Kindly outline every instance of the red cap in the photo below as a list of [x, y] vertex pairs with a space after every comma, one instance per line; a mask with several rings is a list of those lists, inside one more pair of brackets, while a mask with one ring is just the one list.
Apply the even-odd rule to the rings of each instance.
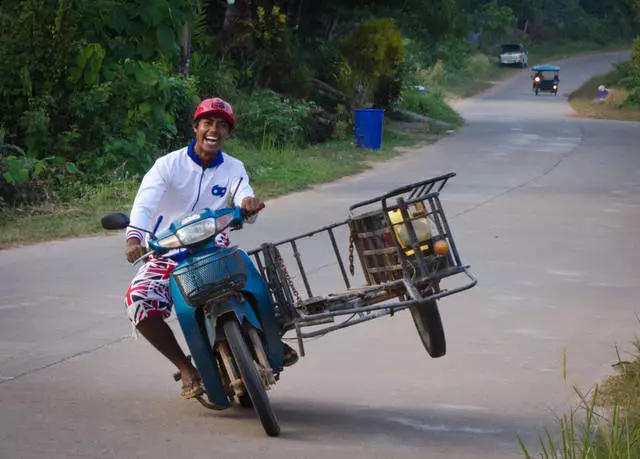
[[209, 99], [205, 99], [200, 102], [194, 114], [193, 121], [197, 121], [202, 115], [215, 114], [223, 116], [233, 129], [235, 125], [235, 120], [233, 108], [229, 103], [220, 98], [213, 98]]

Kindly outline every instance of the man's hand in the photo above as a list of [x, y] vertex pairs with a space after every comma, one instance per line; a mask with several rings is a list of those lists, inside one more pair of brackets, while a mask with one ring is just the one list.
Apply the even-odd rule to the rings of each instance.
[[253, 197], [247, 197], [243, 199], [241, 204], [241, 208], [245, 210], [250, 215], [257, 213], [265, 207], [265, 205], [263, 201], [257, 198]]
[[134, 237], [132, 237], [126, 240], [126, 256], [127, 260], [131, 263], [135, 262], [138, 258], [142, 257], [145, 253], [145, 251], [141, 244], [140, 240]]

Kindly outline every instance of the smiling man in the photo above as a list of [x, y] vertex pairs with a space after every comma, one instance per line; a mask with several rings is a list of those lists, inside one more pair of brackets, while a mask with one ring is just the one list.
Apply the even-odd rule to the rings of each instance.
[[[204, 99], [198, 106], [193, 118], [193, 128], [196, 138], [188, 146], [159, 158], [144, 177], [134, 201], [130, 217], [131, 227], [127, 229], [126, 256], [128, 261], [133, 262], [145, 253], [142, 243], [146, 235], [133, 227], [145, 229], [152, 233], [158, 233], [168, 228], [171, 222], [190, 212], [208, 208], [213, 210], [228, 207], [230, 198], [234, 198], [233, 204], [255, 214], [265, 207], [264, 202], [255, 197], [243, 163], [222, 151], [223, 146], [235, 124], [234, 111], [230, 104], [220, 98]], [[178, 263], [169, 258], [150, 257], [137, 273], [130, 285], [125, 297], [125, 304], [130, 321], [148, 341], [177, 367], [181, 374], [183, 397], [190, 398], [200, 395], [204, 390], [199, 375], [178, 344], [172, 331], [165, 321], [171, 314], [172, 304], [169, 285], [169, 276]], [[285, 365], [291, 365], [298, 359], [295, 351], [285, 344]], [[223, 233], [216, 238], [216, 245], [229, 246], [228, 236]]]

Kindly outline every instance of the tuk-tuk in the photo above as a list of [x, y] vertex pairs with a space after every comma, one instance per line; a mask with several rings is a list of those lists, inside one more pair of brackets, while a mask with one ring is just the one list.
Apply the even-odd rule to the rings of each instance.
[[557, 96], [559, 84], [559, 77], [560, 67], [549, 65], [540, 65], [532, 67], [531, 72], [531, 77], [533, 81], [533, 91], [537, 96], [541, 92], [550, 92]]

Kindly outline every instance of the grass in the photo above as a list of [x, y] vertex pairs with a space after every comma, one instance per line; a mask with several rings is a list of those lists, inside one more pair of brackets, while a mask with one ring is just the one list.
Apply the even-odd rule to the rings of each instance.
[[633, 418], [640, 419], [640, 378], [640, 341], [634, 341], [635, 353], [631, 361], [623, 361], [618, 354], [618, 361], [615, 365], [617, 373], [609, 377], [602, 385], [602, 395], [601, 400], [603, 405], [608, 406], [628, 406]]
[[[636, 459], [640, 457], [640, 376], [640, 343], [635, 342], [636, 352], [632, 361], [621, 361], [619, 356], [616, 366], [618, 373], [610, 377], [601, 385], [586, 393], [581, 392], [578, 388], [573, 387], [580, 401], [577, 407], [556, 420], [556, 428], [552, 431], [545, 429], [543, 435], [538, 436], [540, 452], [535, 456], [547, 459]], [[518, 436], [518, 441], [525, 457], [534, 458]]]
[[413, 145], [420, 137], [414, 133], [401, 133], [386, 127], [383, 134], [383, 144], [380, 150], [357, 149], [352, 140], [334, 141], [301, 149], [285, 148], [286, 149], [268, 148], [261, 150], [252, 148], [240, 142], [231, 142], [228, 148], [229, 152], [243, 161], [256, 191], [265, 198], [269, 198], [304, 189], [312, 185], [326, 182], [363, 171], [369, 162], [384, 160], [397, 155], [395, 147]]
[[477, 54], [470, 57], [468, 61], [465, 69], [448, 73], [443, 77], [440, 86], [447, 99], [467, 98], [482, 92], [490, 88], [496, 84], [514, 75], [523, 70], [516, 67], [500, 66], [497, 57], [492, 57], [482, 54]]
[[82, 193], [82, 197], [66, 203], [49, 203], [24, 209], [8, 210], [0, 214], [0, 250], [22, 245], [57, 239], [89, 235], [106, 234], [100, 225], [100, 218], [104, 213], [117, 211], [128, 212], [139, 184], [136, 180], [119, 180], [109, 183], [85, 188]]
[[597, 100], [597, 89], [599, 85], [610, 78], [611, 73], [605, 75], [594, 77], [589, 80], [582, 86], [571, 94], [569, 98], [569, 102], [579, 117], [628, 121], [640, 121], [640, 108], [620, 105], [626, 98], [627, 92], [623, 89], [613, 87], [609, 89], [610, 93], [604, 101]]
[[[297, 149], [289, 148], [285, 149], [270, 147], [256, 148], [236, 140], [230, 141], [224, 149], [244, 162], [257, 195], [265, 199], [304, 189], [315, 184], [326, 182], [362, 171], [372, 162], [385, 160], [400, 154], [396, 147], [409, 146], [421, 141], [431, 142], [439, 136], [437, 131], [427, 131], [424, 125], [418, 130], [413, 123], [413, 129], [395, 130], [386, 127], [383, 134], [383, 147], [379, 150], [358, 149], [351, 140], [336, 141], [312, 147]], [[86, 187], [80, 193], [81, 197], [64, 204], [47, 204], [26, 209], [7, 210], [0, 215], [0, 249], [56, 239], [107, 233], [100, 227], [100, 218], [104, 213], [114, 211], [129, 212], [139, 184], [136, 180], [117, 180], [94, 187]]]
[[[557, 429], [553, 432], [545, 429], [544, 434], [539, 436], [540, 452], [534, 457], [540, 457], [548, 459], [637, 459], [640, 455], [640, 430], [632, 418], [630, 408], [616, 404], [610, 408], [604, 408], [600, 406], [600, 393], [597, 385], [592, 392], [585, 394], [574, 387], [580, 401], [579, 407], [557, 419]], [[528, 459], [533, 457], [520, 438], [517, 438], [524, 456]]]
[[459, 126], [463, 124], [463, 118], [452, 108], [447, 104], [441, 91], [437, 90], [424, 94], [420, 94], [416, 92], [409, 92], [403, 95], [401, 104], [403, 108], [412, 112], [428, 116], [434, 119], [448, 123], [454, 126]]

